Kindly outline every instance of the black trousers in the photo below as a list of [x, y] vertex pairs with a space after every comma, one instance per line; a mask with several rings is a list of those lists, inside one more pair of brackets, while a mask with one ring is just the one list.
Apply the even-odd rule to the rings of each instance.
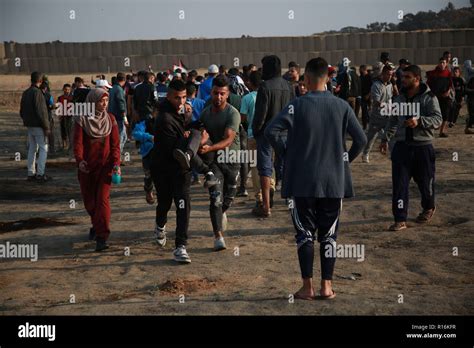
[[466, 119], [466, 127], [469, 128], [470, 128], [474, 126], [474, 98], [472, 97], [468, 97], [467, 103], [468, 111], [468, 116]]
[[455, 101], [452, 105], [450, 117], [449, 122], [456, 123], [459, 116], [460, 111], [462, 107], [462, 100], [460, 101]]
[[[295, 236], [297, 245], [299, 262], [302, 276], [303, 279], [313, 278], [314, 246], [315, 234], [317, 230], [317, 240], [320, 244], [321, 279], [326, 280], [332, 280], [335, 263], [336, 249], [336, 243], [342, 199], [338, 198], [323, 198], [301, 197], [294, 197], [290, 202], [292, 205], [290, 211], [296, 232]], [[326, 252], [330, 249], [330, 254]]]
[[[214, 158], [214, 151], [203, 155], [199, 155], [198, 151], [200, 147], [200, 143], [202, 138], [200, 130], [194, 129], [190, 129], [190, 135], [187, 139], [186, 150], [192, 157], [190, 162], [192, 169], [201, 174], [205, 174], [211, 170], [208, 164], [212, 162]], [[208, 140], [207, 145], [212, 145], [212, 141]]]
[[396, 142], [391, 154], [392, 166], [392, 182], [393, 186], [392, 199], [392, 211], [396, 222], [406, 222], [408, 214], [409, 192], [409, 184], [412, 177], [417, 184], [421, 195], [421, 205], [424, 210], [435, 208], [435, 151], [431, 144], [427, 145], [417, 146], [409, 145], [404, 142]]
[[[241, 163], [240, 166], [240, 190], [243, 191], [246, 189], [246, 184], [248, 179], [249, 169], [249, 163]], [[241, 150], [246, 151], [248, 150], [247, 141], [248, 143], [248, 136], [247, 132], [241, 123], [239, 130], [239, 134], [240, 140]]]
[[237, 179], [240, 168], [240, 164], [216, 163], [215, 161], [210, 164], [210, 167], [216, 177], [221, 183], [209, 188], [210, 202], [210, 215], [214, 233], [218, 232], [222, 232], [222, 214], [228, 210], [232, 203], [235, 197], [237, 189]]
[[144, 189], [147, 193], [152, 191], [153, 189], [153, 180], [151, 174], [151, 166], [152, 162], [151, 158], [152, 154], [151, 150], [147, 155], [142, 157], [142, 165], [144, 172]]
[[167, 222], [167, 215], [171, 207], [172, 201], [174, 201], [176, 209], [176, 229], [175, 246], [177, 247], [181, 245], [185, 246], [187, 244], [190, 213], [191, 209], [190, 198], [191, 171], [181, 172], [175, 173], [163, 171], [159, 166], [152, 166], [151, 169], [152, 178], [157, 192], [157, 198], [158, 204], [156, 208], [156, 224], [160, 227], [164, 227]]
[[366, 129], [369, 122], [369, 111], [370, 101], [366, 100], [362, 98], [360, 102], [361, 107], [362, 115], [361, 114], [363, 128], [364, 130]]
[[441, 110], [442, 116], [443, 121], [448, 121], [450, 117], [452, 102], [450, 98], [448, 97], [438, 97], [439, 105]]
[[355, 108], [354, 112], [356, 116], [357, 119], [359, 114], [359, 113], [361, 109], [361, 98], [356, 98], [355, 104]]

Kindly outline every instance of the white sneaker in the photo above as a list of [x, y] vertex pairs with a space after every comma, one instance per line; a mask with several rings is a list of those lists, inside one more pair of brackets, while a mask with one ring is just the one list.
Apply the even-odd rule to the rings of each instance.
[[222, 232], [225, 232], [227, 229], [228, 221], [227, 216], [225, 211], [222, 215]]
[[369, 154], [363, 154], [362, 157], [362, 162], [365, 163], [369, 163]]
[[154, 231], [155, 239], [158, 244], [160, 247], [164, 247], [166, 244], [167, 239], [166, 238], [166, 234], [165, 229], [166, 225], [163, 227], [156, 226]]
[[223, 237], [218, 237], [220, 238], [215, 239], [214, 244], [214, 251], [219, 251], [224, 250], [226, 249], [226, 245]]
[[181, 263], [191, 263], [191, 260], [185, 248], [185, 246], [179, 246], [173, 251], [174, 261]]

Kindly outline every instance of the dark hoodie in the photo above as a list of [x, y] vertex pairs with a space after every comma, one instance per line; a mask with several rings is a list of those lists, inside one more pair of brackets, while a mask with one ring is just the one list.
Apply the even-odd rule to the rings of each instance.
[[256, 100], [254, 117], [252, 125], [252, 129], [254, 136], [258, 136], [264, 132], [266, 126], [272, 118], [278, 114], [289, 102], [295, 98], [295, 92], [290, 83], [281, 77], [281, 61], [277, 56], [271, 55], [273, 56], [267, 56], [262, 59], [262, 77], [265, 81], [261, 85], [258, 90]]
[[400, 103], [404, 103], [398, 105], [406, 105], [406, 103], [412, 103], [419, 106], [419, 115], [417, 128], [407, 128], [404, 123], [408, 118], [417, 116], [414, 114], [402, 114], [398, 116], [390, 116], [385, 131], [385, 137], [384, 141], [387, 141], [394, 137], [396, 141], [406, 142], [410, 145], [423, 145], [430, 144], [434, 138], [434, 130], [438, 128], [442, 122], [442, 117], [439, 103], [437, 98], [425, 83], [420, 83], [420, 88], [418, 93], [412, 98], [408, 99], [406, 92], [403, 88], [400, 94], [394, 98], [393, 104]]
[[159, 113], [155, 120], [154, 129], [154, 147], [152, 157], [153, 162], [159, 166], [161, 172], [177, 173], [181, 170], [178, 163], [173, 156], [173, 149], [178, 148], [185, 149], [186, 139], [184, 136], [185, 131], [192, 118], [192, 113], [178, 114], [173, 105], [166, 99], [159, 106]]

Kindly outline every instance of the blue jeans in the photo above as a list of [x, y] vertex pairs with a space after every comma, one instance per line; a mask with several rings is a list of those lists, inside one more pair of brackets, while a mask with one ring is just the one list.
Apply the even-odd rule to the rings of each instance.
[[120, 143], [120, 151], [121, 155], [123, 153], [123, 149], [128, 137], [127, 138], [127, 134], [126, 127], [123, 125], [119, 135]]
[[261, 134], [255, 137], [257, 143], [257, 167], [259, 175], [260, 176], [272, 177], [273, 169], [272, 152], [273, 154], [272, 148], [269, 142], [263, 134]]
[[[48, 148], [47, 137], [45, 137], [43, 128], [39, 127], [27, 127], [28, 135], [28, 176], [39, 175], [44, 175], [47, 158]], [[39, 149], [38, 161], [36, 162], [36, 154]], [[37, 171], [36, 169], [36, 165], [37, 163]]]

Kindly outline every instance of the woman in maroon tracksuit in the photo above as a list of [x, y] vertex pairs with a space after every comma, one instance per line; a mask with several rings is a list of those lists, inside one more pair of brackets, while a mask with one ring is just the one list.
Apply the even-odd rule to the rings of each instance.
[[118, 127], [114, 115], [107, 113], [108, 93], [100, 88], [94, 88], [87, 94], [86, 103], [92, 103], [95, 107], [95, 116], [77, 116], [75, 120], [74, 141], [74, 153], [78, 169], [78, 176], [81, 192], [85, 207], [91, 218], [92, 224], [89, 235], [90, 240], [96, 239], [96, 251], [100, 251], [108, 248], [107, 242], [110, 232], [110, 218], [111, 214], [110, 203], [110, 190], [112, 174], [115, 167], [119, 173], [120, 169], [120, 152]]

